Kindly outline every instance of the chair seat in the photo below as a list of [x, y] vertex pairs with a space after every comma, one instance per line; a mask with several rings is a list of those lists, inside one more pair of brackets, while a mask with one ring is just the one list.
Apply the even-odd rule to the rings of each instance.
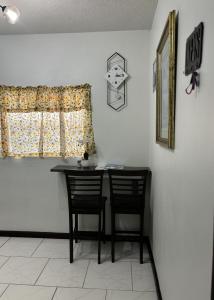
[[104, 207], [106, 199], [106, 197], [92, 197], [88, 196], [84, 197], [83, 195], [79, 196], [76, 196], [72, 197], [72, 208], [74, 213], [87, 213], [92, 212], [96, 213], [98, 211], [102, 210]]
[[131, 201], [130, 202], [130, 198], [118, 198], [120, 199], [115, 199], [113, 203], [112, 202], [112, 207], [114, 211], [120, 213], [118, 212], [125, 213], [135, 213], [140, 214], [141, 210], [142, 210], [141, 203], [136, 199], [131, 199]]

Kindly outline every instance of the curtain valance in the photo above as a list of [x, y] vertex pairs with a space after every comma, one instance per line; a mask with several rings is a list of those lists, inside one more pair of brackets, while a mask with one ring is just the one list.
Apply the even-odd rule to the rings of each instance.
[[84, 109], [91, 112], [90, 92], [91, 88], [89, 84], [74, 86], [50, 87], [45, 86], [31, 87], [24, 87], [4, 86], [0, 86], [0, 112], [33, 112], [37, 111], [44, 112], [66, 112], [79, 111]]

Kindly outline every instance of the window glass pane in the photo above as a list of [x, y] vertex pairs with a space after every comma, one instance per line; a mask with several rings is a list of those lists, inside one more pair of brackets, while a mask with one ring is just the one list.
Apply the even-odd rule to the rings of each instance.
[[32, 112], [28, 113], [7, 113], [8, 129], [9, 151], [9, 156], [19, 155], [24, 156], [38, 156], [39, 151], [40, 147], [41, 137], [41, 112]]
[[84, 124], [85, 110], [81, 110], [83, 111], [73, 112], [68, 112], [64, 113], [65, 136], [65, 152], [66, 156], [82, 156], [84, 152], [83, 140], [84, 134]]
[[59, 112], [44, 112], [42, 113], [43, 117], [43, 125], [42, 123], [43, 130], [42, 128], [43, 134], [43, 155], [46, 156], [54, 156], [52, 157], [60, 156], [60, 116]]
[[[8, 135], [9, 156], [34, 156], [59, 157], [63, 155], [69, 157], [81, 157], [85, 151], [85, 147], [84, 136], [89, 125], [85, 123], [88, 118], [87, 111], [81, 110], [82, 111], [66, 112], [49, 112], [7, 113]], [[0, 131], [0, 146], [1, 144], [1, 129]]]

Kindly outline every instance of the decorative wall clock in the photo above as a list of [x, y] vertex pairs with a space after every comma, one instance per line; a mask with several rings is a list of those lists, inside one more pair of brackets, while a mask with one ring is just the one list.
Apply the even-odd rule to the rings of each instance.
[[128, 78], [128, 74], [126, 72], [126, 62], [125, 58], [121, 55], [119, 53], [115, 52], [112, 56], [108, 58], [107, 63], [107, 72], [105, 77], [107, 81], [107, 104], [112, 108], [117, 111], [119, 111], [125, 107], [127, 105], [126, 100], [126, 79]]

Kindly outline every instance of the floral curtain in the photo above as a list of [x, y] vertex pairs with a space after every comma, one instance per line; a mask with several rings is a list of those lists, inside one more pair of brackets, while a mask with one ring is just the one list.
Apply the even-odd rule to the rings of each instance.
[[24, 87], [0, 86], [0, 116], [1, 120], [0, 129], [0, 150], [3, 157], [9, 156], [22, 157], [77, 157], [82, 156], [86, 149], [89, 154], [95, 153], [95, 147], [92, 123], [91, 96], [91, 88], [89, 84], [77, 86], [53, 87], [40, 86], [36, 87]]

